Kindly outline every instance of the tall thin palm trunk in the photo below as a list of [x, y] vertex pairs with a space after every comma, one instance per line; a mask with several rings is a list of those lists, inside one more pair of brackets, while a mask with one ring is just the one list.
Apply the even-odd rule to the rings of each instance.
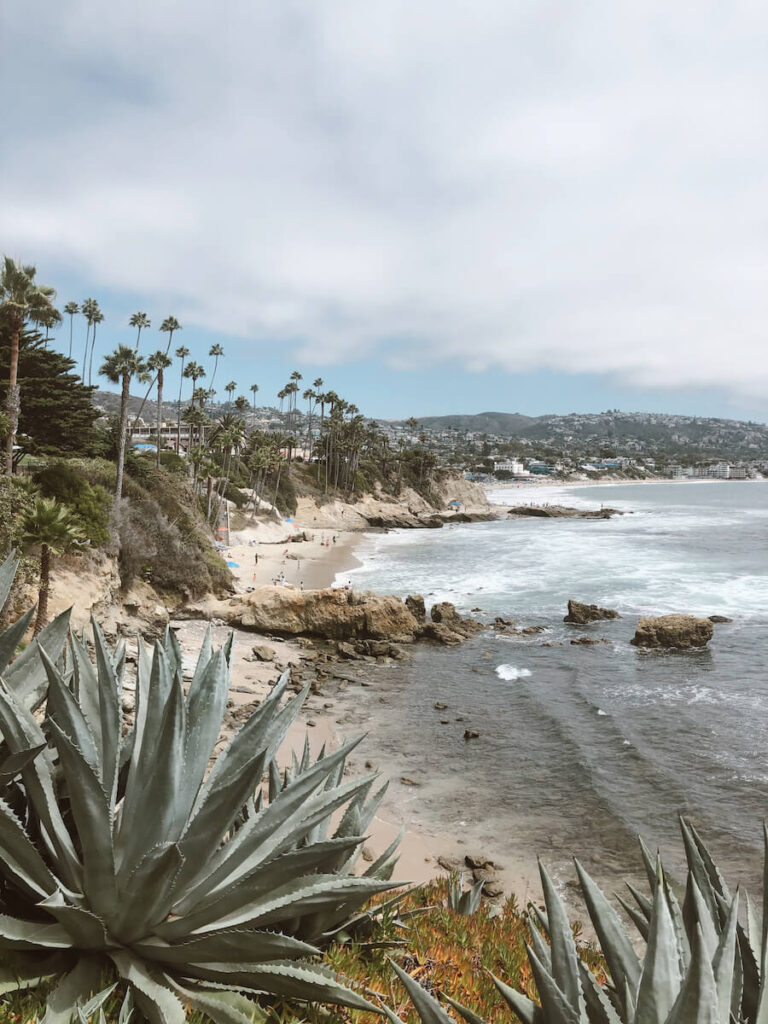
[[4, 473], [9, 476], [13, 473], [13, 455], [20, 410], [20, 389], [18, 383], [18, 369], [21, 325], [13, 322], [11, 332], [11, 340], [9, 382], [6, 406], [8, 418], [8, 431], [6, 439], [5, 462]]
[[96, 323], [94, 322], [92, 326], [92, 334], [90, 355], [88, 373], [88, 386], [92, 387], [92, 366], [95, 347], [96, 329]]
[[163, 380], [163, 369], [159, 368], [157, 374], [157, 412], [156, 416], [157, 436], [156, 467], [160, 468], [161, 440], [162, 406]]
[[36, 619], [32, 636], [36, 637], [47, 623], [48, 617], [48, 607], [50, 584], [51, 551], [48, 545], [44, 543], [41, 545], [40, 564], [40, 577], [38, 595], [38, 606]]
[[85, 378], [86, 366], [88, 359], [90, 327], [90, 323], [87, 323], [85, 343], [85, 347], [83, 357], [81, 377], [84, 384]]
[[117, 507], [121, 499], [124, 469], [128, 412], [128, 406], [130, 386], [130, 374], [124, 373], [122, 377], [122, 383], [119, 430], [119, 444], [115, 496], [116, 511], [120, 514]]

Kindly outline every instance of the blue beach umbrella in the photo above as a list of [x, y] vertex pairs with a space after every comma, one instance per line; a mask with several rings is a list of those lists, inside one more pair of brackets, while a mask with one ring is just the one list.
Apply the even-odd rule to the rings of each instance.
[[239, 563], [237, 563], [233, 561], [227, 561], [226, 565], [231, 568], [240, 568]]

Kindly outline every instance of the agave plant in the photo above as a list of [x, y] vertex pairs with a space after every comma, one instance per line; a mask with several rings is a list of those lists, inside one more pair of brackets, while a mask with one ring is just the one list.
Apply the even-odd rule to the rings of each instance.
[[450, 875], [447, 902], [449, 909], [460, 915], [471, 916], [477, 911], [481, 904], [483, 885], [482, 879], [474, 883], [468, 891], [463, 891], [463, 872], [454, 872]]
[[[494, 977], [500, 995], [523, 1024], [766, 1024], [768, 1020], [768, 986], [764, 983], [768, 966], [768, 888], [764, 891], [762, 917], [747, 898], [746, 926], [738, 921], [739, 895], [731, 895], [706, 847], [691, 825], [681, 820], [688, 867], [685, 896], [681, 907], [659, 858], [654, 860], [641, 840], [641, 848], [651, 888], [650, 898], [629, 886], [634, 903], [621, 902], [646, 944], [644, 955], [640, 957], [618, 913], [577, 861], [576, 868], [589, 915], [599, 940], [610, 976], [603, 987], [579, 956], [565, 908], [546, 870], [540, 865], [545, 911], [535, 907], [528, 955], [539, 996], [539, 1004]], [[451, 1024], [451, 1019], [441, 1005], [410, 976], [394, 965], [424, 1024]], [[449, 998], [449, 1002], [469, 1024], [485, 1024], [477, 1014]], [[768, 880], [768, 832], [765, 836], [765, 876]]]
[[[14, 800], [0, 799], [0, 947], [5, 965], [0, 970], [0, 992], [50, 981], [45, 1024], [63, 1024], [75, 1018], [99, 987], [105, 969], [127, 982], [139, 1011], [153, 1024], [182, 1024], [188, 1005], [225, 1024], [251, 1021], [258, 1008], [248, 995], [262, 993], [371, 1009], [369, 1003], [313, 959], [326, 935], [337, 929], [375, 893], [391, 888], [392, 849], [360, 878], [351, 874], [366, 828], [383, 792], [370, 796], [375, 776], [343, 782], [344, 761], [357, 740], [311, 761], [308, 748], [281, 779], [273, 758], [307, 693], [284, 703], [287, 673], [213, 762], [228, 694], [232, 639], [215, 651], [207, 634], [188, 691], [183, 690], [180, 646], [171, 630], [151, 648], [140, 641], [135, 678], [135, 712], [132, 724], [123, 719], [122, 692], [126, 674], [125, 645], [110, 650], [96, 622], [93, 626], [94, 665], [83, 639], [71, 635], [62, 655], [52, 623], [35, 644], [0, 674], [0, 731], [12, 757], [24, 757]], [[32, 711], [46, 697], [31, 663], [36, 658], [48, 683], [45, 717]], [[18, 633], [0, 638], [0, 652], [16, 648]], [[262, 796], [262, 776], [270, 777], [269, 794]], [[346, 807], [332, 833], [331, 818]]]

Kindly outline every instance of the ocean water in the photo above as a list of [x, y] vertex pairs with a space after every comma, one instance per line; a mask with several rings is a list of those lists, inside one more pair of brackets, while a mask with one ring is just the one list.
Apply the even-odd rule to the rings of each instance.
[[[529, 637], [505, 637], [486, 631], [456, 650], [419, 645], [410, 662], [372, 674], [377, 684], [354, 695], [354, 720], [371, 728], [379, 765], [389, 772], [405, 818], [418, 827], [450, 833], [489, 850], [512, 870], [532, 874], [539, 854], [562, 881], [572, 876], [570, 856], [578, 856], [600, 881], [617, 889], [621, 877], [638, 878], [637, 834], [660, 849], [673, 872], [682, 866], [677, 815], [689, 817], [704, 835], [728, 879], [754, 887], [760, 871], [762, 821], [768, 814], [768, 483], [711, 483], [498, 491], [490, 497], [500, 504], [549, 501], [594, 508], [609, 504], [627, 513], [609, 520], [516, 520], [369, 536], [356, 551], [364, 564], [343, 576], [357, 588], [397, 594], [422, 593], [429, 604], [449, 599], [462, 611], [490, 620], [497, 615], [545, 630]], [[708, 649], [692, 652], [644, 652], [630, 646], [638, 616], [672, 612], [727, 615], [734, 622], [717, 626]], [[580, 628], [562, 623], [569, 597], [618, 610], [622, 618]], [[573, 646], [569, 641], [584, 634], [609, 641], [595, 646]], [[402, 774], [420, 782], [419, 788], [397, 790]], [[463, 741], [464, 728], [478, 729], [480, 739]]]

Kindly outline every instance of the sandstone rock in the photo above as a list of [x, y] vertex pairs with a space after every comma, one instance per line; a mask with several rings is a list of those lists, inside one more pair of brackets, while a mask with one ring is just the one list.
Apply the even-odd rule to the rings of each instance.
[[578, 638], [570, 640], [570, 645], [595, 645], [601, 642], [599, 639], [583, 636]]
[[365, 593], [359, 594], [341, 589], [334, 590], [300, 591], [288, 588], [265, 586], [241, 596], [236, 606], [224, 605], [220, 608], [230, 624], [237, 624], [265, 633], [293, 636], [314, 636], [345, 641], [367, 638], [411, 643], [418, 629], [418, 623], [400, 598]]
[[546, 631], [547, 626], [539, 625], [534, 625], [525, 627], [519, 630], [520, 635], [535, 635], [542, 632]]
[[261, 645], [257, 644], [252, 647], [252, 653], [258, 661], [265, 662], [270, 662], [274, 661], [276, 652], [273, 648], [266, 645]]
[[486, 855], [476, 850], [466, 854], [464, 860], [465, 865], [474, 871], [477, 870], [493, 870], [496, 866], [494, 862]]
[[462, 643], [467, 637], [454, 631], [447, 626], [440, 623], [429, 622], [425, 624], [421, 632], [422, 637], [433, 640], [447, 646], [456, 646]]
[[401, 784], [405, 786], [412, 787], [416, 787], [421, 786], [419, 782], [409, 777], [403, 776], [400, 780]]
[[426, 610], [423, 596], [418, 594], [406, 596], [405, 603], [406, 607], [410, 613], [418, 623], [424, 623], [426, 620]]
[[447, 709], [448, 705], [445, 703], [440, 701], [436, 701], [434, 705], [434, 708], [438, 710], [443, 710]]
[[343, 641], [339, 641], [336, 646], [337, 653], [342, 657], [346, 659], [353, 660], [359, 659], [361, 657], [353, 645]]
[[593, 604], [586, 604], [572, 600], [568, 600], [568, 614], [564, 617], [564, 621], [582, 625], [601, 620], [610, 619], [616, 619], [620, 617], [616, 611], [602, 608]]
[[708, 617], [710, 622], [714, 624], [723, 624], [730, 623], [734, 620], [726, 616], [715, 614]]
[[463, 737], [465, 741], [477, 738], [479, 738], [480, 734], [478, 730], [466, 729]]
[[449, 873], [459, 873], [462, 869], [462, 864], [460, 860], [446, 855], [441, 855], [437, 857], [437, 864], [444, 870]]
[[681, 614], [673, 614], [652, 618], [640, 618], [635, 635], [631, 641], [634, 646], [649, 648], [668, 648], [687, 649], [705, 647], [714, 634], [713, 624], [709, 619]]

